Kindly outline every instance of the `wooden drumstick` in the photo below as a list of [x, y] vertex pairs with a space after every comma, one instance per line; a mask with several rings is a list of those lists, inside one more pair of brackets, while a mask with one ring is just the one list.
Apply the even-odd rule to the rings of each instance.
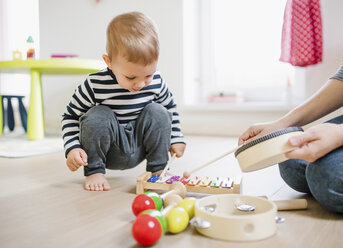
[[277, 205], [277, 209], [280, 211], [285, 210], [296, 210], [307, 209], [308, 205], [308, 204], [306, 199], [294, 199], [290, 200], [282, 200], [272, 201]]
[[216, 158], [211, 160], [212, 161], [209, 161], [202, 165], [196, 168], [189, 172], [185, 171], [183, 174], [184, 177], [186, 178], [190, 177], [190, 175], [199, 170], [215, 162], [232, 153], [236, 151], [237, 149], [241, 147], [242, 146], [238, 146], [228, 151]]
[[[282, 211], [285, 210], [296, 210], [307, 209], [308, 207], [308, 203], [306, 199], [292, 199], [288, 200], [276, 200], [272, 201], [276, 204], [278, 210]], [[268, 200], [268, 197], [266, 196], [258, 196], [260, 197]]]
[[176, 153], [174, 153], [168, 162], [166, 166], [160, 175], [160, 178], [163, 178], [165, 175], [170, 166], [174, 160], [176, 156]]

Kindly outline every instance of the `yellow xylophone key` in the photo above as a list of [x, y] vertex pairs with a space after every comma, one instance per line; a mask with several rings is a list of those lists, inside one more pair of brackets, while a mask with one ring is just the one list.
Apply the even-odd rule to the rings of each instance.
[[211, 182], [212, 181], [210, 177], [207, 176], [201, 180], [199, 184], [199, 186], [205, 187], [209, 186], [209, 185]]

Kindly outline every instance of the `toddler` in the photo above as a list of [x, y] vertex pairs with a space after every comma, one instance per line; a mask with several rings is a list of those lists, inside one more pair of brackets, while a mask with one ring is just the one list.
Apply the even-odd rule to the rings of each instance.
[[107, 55], [102, 56], [108, 67], [101, 71], [89, 75], [83, 83], [77, 87], [67, 107], [62, 119], [62, 126], [64, 145], [67, 165], [71, 171], [75, 171], [82, 165], [84, 169], [86, 190], [97, 191], [109, 190], [110, 186], [105, 177], [105, 168], [119, 170], [133, 168], [146, 158], [147, 162], [146, 170], [155, 173], [161, 173], [167, 163], [169, 151], [179, 157], [183, 155], [186, 145], [181, 131], [179, 117], [173, 97], [161, 75], [156, 69], [159, 55], [159, 42], [157, 32], [151, 20], [143, 14], [138, 12], [132, 12], [117, 16], [109, 24], [107, 30]]

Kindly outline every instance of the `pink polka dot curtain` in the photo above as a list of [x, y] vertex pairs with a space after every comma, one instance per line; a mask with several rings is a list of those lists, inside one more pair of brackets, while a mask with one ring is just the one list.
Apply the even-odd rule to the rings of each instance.
[[288, 0], [285, 7], [283, 28], [282, 33], [281, 52], [280, 61], [287, 62], [295, 66], [305, 67], [306, 66], [316, 64], [322, 61], [322, 48], [323, 44], [322, 37], [322, 25], [320, 8], [320, 4], [319, 0]]

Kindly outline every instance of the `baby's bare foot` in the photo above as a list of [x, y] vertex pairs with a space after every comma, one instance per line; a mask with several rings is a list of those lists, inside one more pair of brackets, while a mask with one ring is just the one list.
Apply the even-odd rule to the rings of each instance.
[[110, 190], [110, 186], [108, 182], [105, 178], [104, 174], [100, 173], [97, 173], [86, 177], [85, 182], [85, 188], [86, 190], [95, 191], [105, 191]]

